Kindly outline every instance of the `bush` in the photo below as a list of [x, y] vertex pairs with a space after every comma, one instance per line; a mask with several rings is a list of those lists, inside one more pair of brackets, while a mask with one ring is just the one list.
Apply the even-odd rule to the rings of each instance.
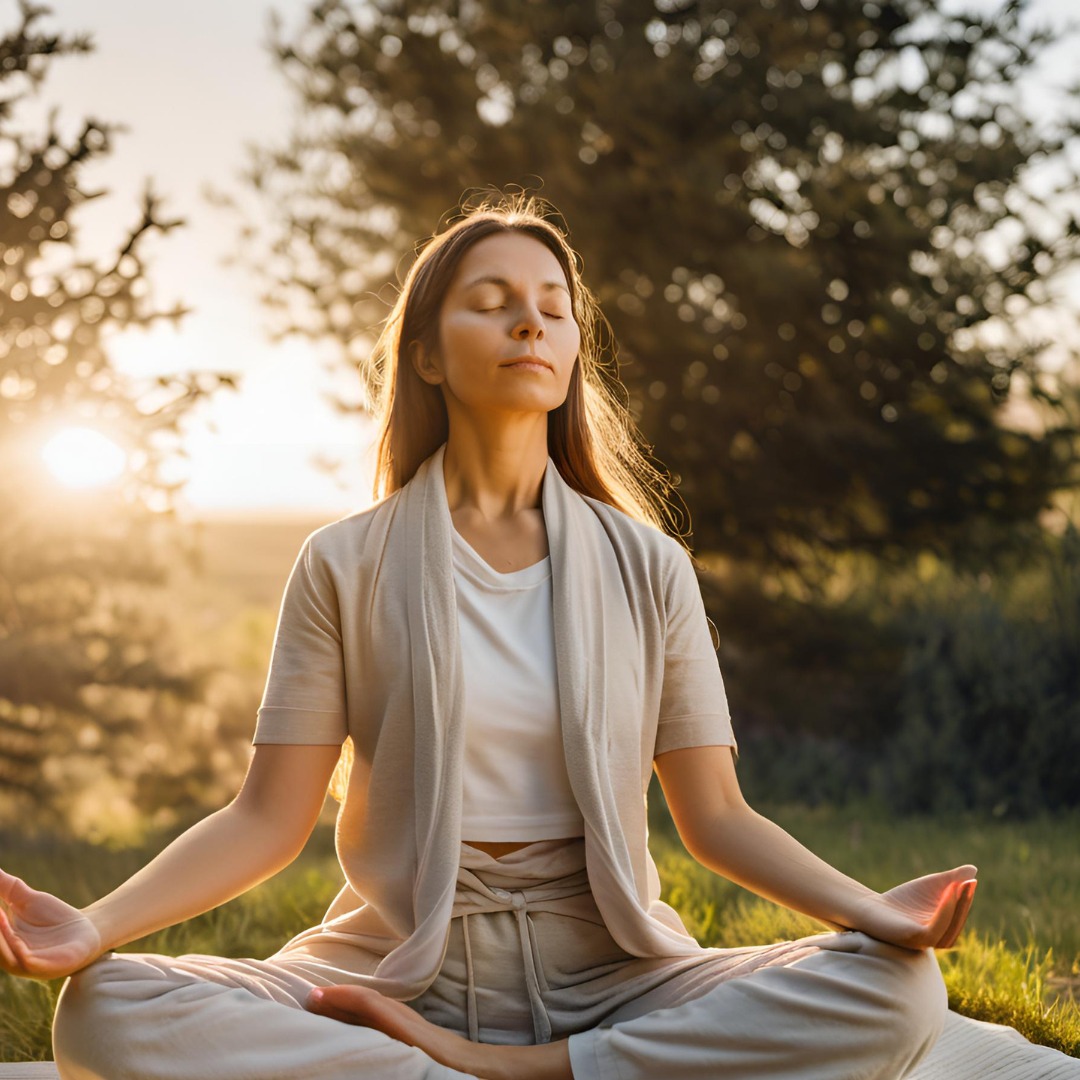
[[936, 607], [904, 615], [910, 640], [905, 660], [899, 731], [886, 743], [877, 770], [881, 792], [894, 810], [945, 813], [968, 809], [1019, 816], [1080, 805], [1080, 533], [1071, 526], [1048, 561], [1047, 595], [1034, 612], [1011, 613], [1008, 599], [993, 591], [975, 591], [954, 599], [949, 607]]
[[[769, 628], [754, 625], [772, 645], [755, 656], [730, 649], [723, 658], [740, 746], [739, 779], [750, 800], [842, 805], [869, 800], [897, 813], [950, 814], [965, 810], [1015, 818], [1080, 806], [1080, 532], [1072, 526], [1060, 537], [1047, 536], [1041, 556], [973, 580], [931, 559], [919, 560], [900, 577], [869, 576], [858, 579], [839, 602], [811, 611], [788, 602]], [[750, 624], [760, 613], [746, 608], [728, 616]]]

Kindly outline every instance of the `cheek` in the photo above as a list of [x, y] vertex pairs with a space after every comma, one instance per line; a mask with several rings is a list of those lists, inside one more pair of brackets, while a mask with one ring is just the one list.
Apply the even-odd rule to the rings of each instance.
[[580, 349], [581, 337], [580, 327], [575, 323], [570, 323], [559, 337], [560, 346], [565, 348], [568, 358], [573, 360], [578, 354]]
[[444, 318], [441, 330], [441, 340], [447, 354], [471, 352], [476, 345], [497, 337], [496, 329], [491, 318], [468, 312], [463, 312]]

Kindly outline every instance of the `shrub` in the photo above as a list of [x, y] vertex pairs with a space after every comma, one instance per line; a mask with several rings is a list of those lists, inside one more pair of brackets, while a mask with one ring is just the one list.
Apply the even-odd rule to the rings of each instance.
[[1049, 558], [1045, 600], [1033, 612], [1010, 612], [1008, 599], [993, 591], [973, 591], [952, 600], [951, 609], [936, 607], [904, 615], [910, 639], [905, 661], [899, 730], [886, 744], [877, 770], [883, 795], [894, 810], [945, 813], [967, 808], [1023, 817], [1042, 809], [1055, 810], [1080, 804], [1080, 532], [1071, 526]]

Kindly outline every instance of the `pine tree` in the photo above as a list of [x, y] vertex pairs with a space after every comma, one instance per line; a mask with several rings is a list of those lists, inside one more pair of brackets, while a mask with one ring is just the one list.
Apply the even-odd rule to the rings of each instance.
[[[356, 3], [315, 3], [291, 41], [275, 40], [276, 57], [303, 104], [302, 121], [286, 146], [256, 153], [249, 178], [267, 199], [275, 225], [250, 262], [266, 269], [266, 298], [284, 329], [337, 338], [348, 361], [369, 350], [400, 255], [477, 188], [521, 186], [542, 193], [563, 213], [620, 345], [621, 375], [658, 457], [681, 478], [697, 551], [813, 576], [814, 553], [851, 551], [900, 562], [922, 549], [973, 567], [1034, 541], [1054, 491], [1077, 484], [1075, 390], [1040, 362], [1049, 344], [1014, 332], [1018, 317], [1049, 302], [1054, 280], [1075, 261], [1079, 228], [1053, 198], [1077, 182], [1064, 153], [1077, 121], [1045, 133], [1015, 107], [1015, 87], [1052, 35], [1020, 29], [1025, 3], [1011, 0], [993, 15], [946, 15], [930, 0], [735, 0], [696, 2], [625, 0], [569, 5], [503, 0]], [[1041, 160], [1067, 170], [1057, 192], [1040, 198], [1024, 184], [1026, 169]], [[1040, 418], [1033, 431], [1005, 424], [1006, 407], [1024, 399]], [[985, 239], [997, 235], [1004, 252], [992, 257]], [[915, 86], [900, 66], [919, 68]]]

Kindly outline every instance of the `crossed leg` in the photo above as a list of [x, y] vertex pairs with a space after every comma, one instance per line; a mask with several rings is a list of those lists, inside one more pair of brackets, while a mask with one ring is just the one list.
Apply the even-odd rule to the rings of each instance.
[[433, 1060], [427, 1053], [372, 1027], [346, 1025], [303, 1009], [303, 1002], [316, 982], [288, 966], [264, 960], [228, 958], [199, 954], [108, 953], [69, 978], [62, 987], [53, 1022], [53, 1053], [62, 1080], [291, 1080], [357, 1080], [362, 1077], [401, 1080], [476, 1080]]
[[490, 1080], [644, 1080], [658, 1076], [694, 1080], [728, 1077], [744, 1080], [897, 1080], [913, 1068], [941, 1033], [947, 1009], [947, 996], [933, 952], [905, 950], [856, 932], [814, 936], [815, 950], [801, 952], [793, 962], [766, 966], [743, 976], [725, 979], [692, 1000], [642, 1013], [647, 1001], [615, 1012], [600, 1026], [545, 1045], [501, 1046], [474, 1043], [425, 1020], [408, 1006], [366, 989], [344, 986], [324, 988], [307, 1007], [326, 1016], [375, 1028], [422, 1050], [439, 1063]]
[[[703, 988], [698, 971], [696, 996], [669, 1007], [654, 1007], [648, 993], [610, 1014], [600, 1025], [550, 1043], [532, 1046], [476, 1044], [426, 1020], [406, 1004], [359, 987], [321, 985], [282, 964], [199, 955], [108, 954], [65, 982], [53, 1022], [54, 1055], [63, 1080], [208, 1080], [289, 1080], [300, 1075], [316, 1080], [352, 1080], [365, 1076], [413, 1080], [596, 1080], [643, 1080], [659, 1076], [688, 1080], [723, 1077], [767, 1080], [896, 1080], [910, 1070], [935, 1041], [944, 1022], [948, 1002], [933, 953], [904, 950], [858, 933], [819, 935], [794, 961], [774, 963]], [[308, 1000], [312, 989], [321, 990], [322, 1001]]]

